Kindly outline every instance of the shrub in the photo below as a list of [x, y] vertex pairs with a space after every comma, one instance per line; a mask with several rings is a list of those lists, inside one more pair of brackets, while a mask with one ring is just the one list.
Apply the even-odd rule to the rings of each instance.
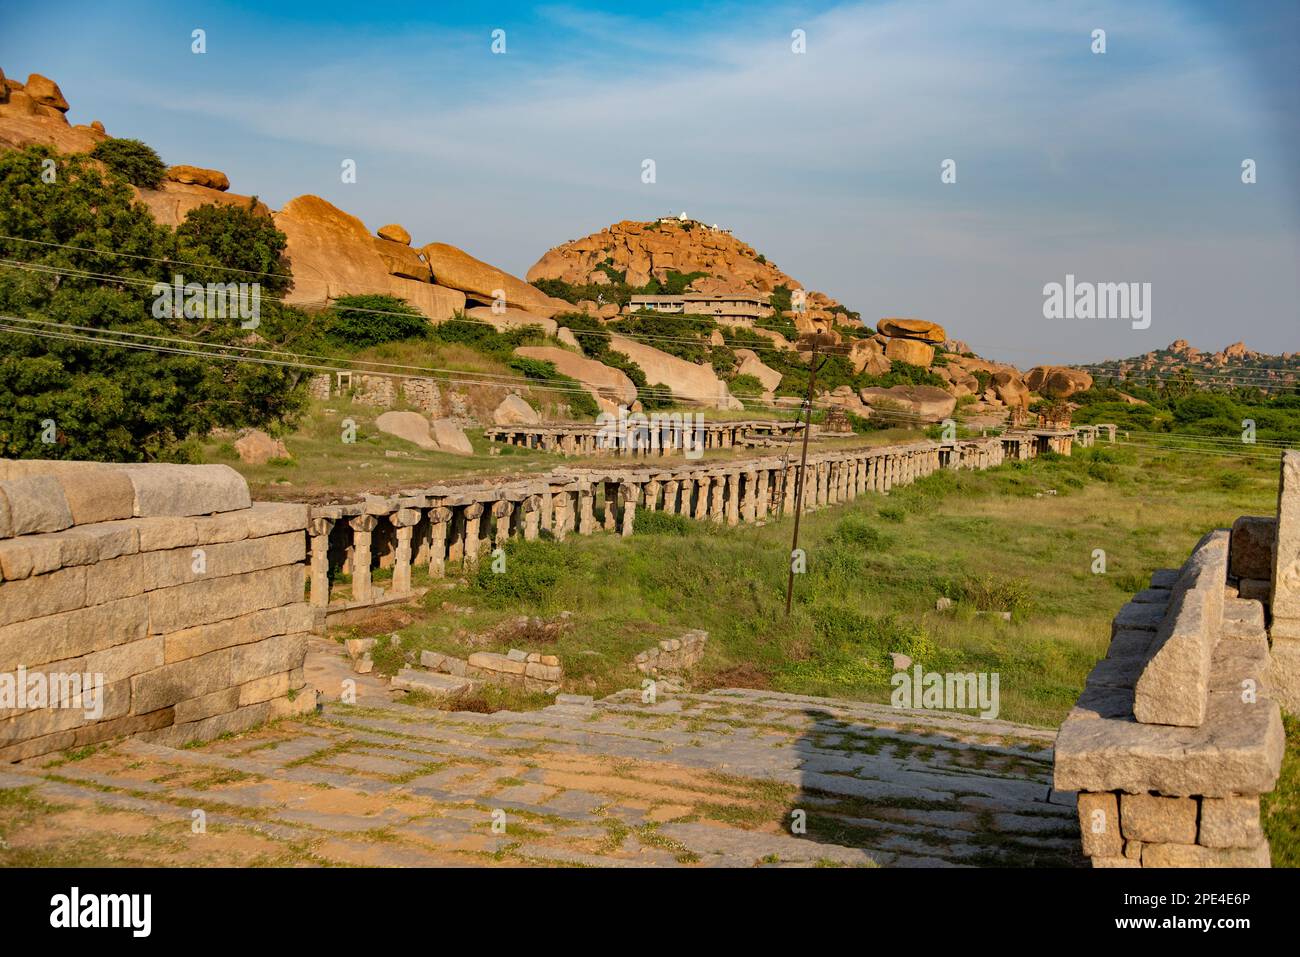
[[360, 349], [388, 342], [427, 338], [431, 326], [424, 315], [401, 299], [393, 296], [368, 294], [339, 297], [331, 306], [327, 335], [333, 340], [344, 346]]
[[114, 173], [120, 176], [133, 185], [141, 188], [158, 189], [164, 181], [166, 167], [157, 153], [151, 147], [139, 140], [126, 138], [110, 138], [97, 144], [91, 152], [91, 156], [102, 162]]
[[638, 509], [634, 517], [634, 533], [684, 536], [695, 534], [700, 529], [700, 524], [683, 515]]
[[481, 595], [484, 602], [492, 607], [510, 607], [522, 605], [541, 610], [549, 608], [556, 600], [556, 587], [576, 565], [578, 560], [576, 553], [552, 541], [538, 540], [530, 541], [514, 539], [506, 542], [504, 572], [493, 571], [493, 561], [482, 559], [472, 580], [472, 587]]
[[872, 524], [864, 516], [850, 515], [838, 523], [836, 527], [829, 537], [830, 541], [858, 547], [865, 550], [879, 550], [889, 547], [894, 542], [891, 537], [881, 532], [879, 528]]

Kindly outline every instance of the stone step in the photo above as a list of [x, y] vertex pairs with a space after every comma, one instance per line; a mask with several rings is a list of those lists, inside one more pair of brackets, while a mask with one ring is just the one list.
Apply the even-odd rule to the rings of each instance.
[[473, 688], [475, 683], [470, 679], [447, 674], [425, 671], [408, 667], [400, 669], [390, 682], [390, 686], [395, 689], [414, 692], [421, 692], [440, 700], [454, 697]]

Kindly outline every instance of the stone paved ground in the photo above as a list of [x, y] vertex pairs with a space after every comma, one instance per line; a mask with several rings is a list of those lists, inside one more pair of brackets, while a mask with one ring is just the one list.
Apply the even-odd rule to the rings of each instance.
[[[720, 866], [801, 866], [1080, 865], [1074, 805], [1051, 800], [1052, 732], [999, 722], [745, 689], [677, 694], [647, 706], [633, 690], [587, 705], [556, 705], [538, 712], [450, 713], [392, 702], [373, 691], [358, 707], [328, 702], [318, 716], [282, 721], [235, 737], [181, 750], [129, 741], [63, 763], [0, 768], [0, 864]], [[192, 833], [194, 810], [206, 813], [206, 833]], [[807, 833], [791, 833], [792, 823], [803, 818]]]

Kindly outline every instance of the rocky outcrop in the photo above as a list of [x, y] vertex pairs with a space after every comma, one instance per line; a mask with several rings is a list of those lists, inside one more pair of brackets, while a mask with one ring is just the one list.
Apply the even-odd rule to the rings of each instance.
[[414, 444], [423, 449], [461, 455], [473, 455], [473, 449], [463, 430], [451, 420], [441, 419], [431, 422], [419, 413], [408, 411], [388, 411], [376, 418], [375, 425], [381, 431]]
[[187, 165], [170, 166], [166, 173], [166, 180], [174, 182], [191, 185], [196, 185], [223, 192], [228, 190], [230, 185], [229, 180], [225, 173], [216, 170]]
[[944, 328], [936, 323], [917, 319], [883, 318], [876, 323], [877, 333], [892, 338], [905, 338], [914, 339], [933, 344], [941, 344], [948, 340]]
[[999, 400], [1009, 407], [1027, 409], [1030, 397], [1030, 391], [1020, 376], [1012, 371], [1000, 370], [993, 373], [990, 382], [990, 386]]
[[26, 84], [5, 76], [0, 71], [0, 149], [21, 149], [31, 146], [43, 145], [64, 153], [82, 153], [91, 151], [100, 142], [108, 138], [101, 125], [97, 129], [91, 126], [69, 125], [66, 115], [69, 106], [57, 84], [38, 74], [31, 74]]
[[557, 335], [559, 328], [555, 320], [538, 314], [519, 309], [508, 308], [503, 312], [498, 312], [489, 306], [475, 306], [466, 310], [466, 316], [476, 321], [489, 323], [498, 331], [534, 326], [539, 328], [547, 335]]
[[864, 372], [870, 375], [883, 375], [888, 372], [891, 367], [891, 361], [886, 357], [884, 347], [874, 338], [854, 340], [850, 346], [847, 356], [856, 373]]
[[890, 338], [884, 348], [884, 355], [891, 363], [897, 361], [925, 368], [929, 368], [933, 361], [935, 353], [934, 347], [922, 341], [906, 338]]
[[446, 320], [465, 307], [463, 292], [409, 277], [406, 273], [420, 274], [418, 255], [402, 244], [372, 236], [361, 221], [317, 196], [303, 195], [292, 200], [274, 216], [276, 227], [285, 233], [295, 281], [286, 301], [298, 305], [323, 305], [343, 295], [386, 294], [402, 298], [437, 323]]
[[271, 213], [268, 207], [253, 197], [230, 193], [195, 184], [165, 181], [159, 190], [141, 189], [137, 191], [140, 199], [148, 208], [156, 221], [173, 228], [180, 225], [191, 210], [207, 204], [220, 204], [252, 208], [256, 213], [270, 217]]
[[560, 312], [573, 310], [571, 304], [553, 299], [527, 283], [446, 243], [431, 243], [421, 249], [438, 285], [458, 290], [468, 299], [480, 304], [491, 305], [499, 296], [503, 296], [508, 307], [516, 307], [548, 317]]
[[1066, 398], [1079, 392], [1087, 391], [1093, 384], [1093, 378], [1089, 373], [1079, 370], [1056, 366], [1036, 366], [1025, 375], [1025, 384], [1032, 391], [1050, 398]]
[[714, 372], [711, 366], [693, 363], [621, 335], [611, 335], [610, 349], [626, 355], [642, 368], [648, 385], [666, 385], [677, 399], [709, 407], [737, 409], [743, 408], [742, 404], [731, 396], [725, 383]]
[[493, 412], [493, 420], [495, 424], [500, 426], [517, 425], [535, 425], [541, 422], [541, 415], [521, 397], [515, 393], [506, 396]]
[[860, 396], [863, 402], [872, 409], [885, 414], [898, 413], [926, 422], [938, 422], [952, 415], [957, 399], [944, 390], [934, 386], [906, 386], [900, 385], [888, 388], [874, 387], [861, 389]]
[[636, 385], [623, 372], [606, 366], [599, 362], [563, 348], [551, 346], [525, 346], [516, 348], [515, 354], [552, 363], [560, 374], [573, 378], [586, 387], [604, 411], [616, 412], [619, 404], [629, 406], [637, 399]]
[[412, 238], [409, 232], [399, 224], [387, 224], [379, 228], [376, 234], [379, 238], [409, 246]]
[[762, 385], [765, 391], [772, 392], [778, 387], [783, 377], [781, 373], [763, 363], [754, 351], [747, 349], [735, 349], [735, 355], [740, 361], [736, 371], [738, 375], [749, 375], [755, 377]]
[[263, 431], [254, 429], [244, 432], [233, 444], [243, 464], [262, 465], [273, 459], [287, 459], [291, 457], [283, 441], [273, 438]]

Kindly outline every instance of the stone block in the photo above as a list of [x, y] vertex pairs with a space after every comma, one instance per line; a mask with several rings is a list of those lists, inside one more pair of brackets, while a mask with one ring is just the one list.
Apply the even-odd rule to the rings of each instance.
[[1234, 522], [1230, 534], [1228, 573], [1232, 578], [1270, 579], [1272, 574], [1274, 541], [1277, 529], [1277, 519], [1273, 516], [1241, 516]]
[[1283, 708], [1293, 715], [1300, 715], [1300, 638], [1291, 638], [1279, 636], [1275, 627], [1270, 657], [1270, 668], [1268, 682], [1271, 694]]
[[61, 531], [73, 525], [73, 520], [70, 508], [57, 478], [49, 475], [35, 475], [28, 477], [0, 481], [0, 492], [8, 503], [12, 536]]
[[130, 681], [105, 682], [98, 691], [86, 692], [93, 688], [93, 676], [91, 684], [80, 683], [77, 687], [87, 689], [78, 696], [59, 701], [58, 705], [24, 710], [19, 713], [5, 712], [6, 716], [0, 720], [0, 745], [7, 745], [60, 732], [77, 729], [92, 723], [116, 719], [128, 713], [130, 706]]
[[304, 594], [303, 569], [296, 565], [288, 565], [275, 568], [219, 578], [211, 578], [148, 592], [150, 630], [154, 633], [167, 633], [244, 615], [254, 611], [302, 602]]
[[1271, 578], [1271, 610], [1274, 618], [1300, 619], [1300, 451], [1288, 450], [1283, 452], [1279, 492], [1277, 525], [1274, 541], [1274, 563]]
[[1113, 619], [1112, 628], [1112, 635], [1122, 630], [1142, 630], [1153, 631], [1157, 629], [1165, 616], [1165, 606], [1161, 604], [1129, 601]]
[[218, 690], [210, 694], [177, 703], [174, 708], [175, 722], [181, 724], [197, 721], [235, 710], [240, 704], [240, 687], [231, 687]]
[[271, 702], [262, 702], [198, 720], [181, 723], [138, 734], [143, 740], [175, 748], [179, 748], [191, 743], [208, 741], [226, 734], [240, 733], [268, 720], [272, 712]]
[[1264, 842], [1252, 848], [1232, 848], [1228, 849], [1212, 848], [1191, 844], [1145, 844], [1142, 851], [1142, 867], [1182, 868], [1214, 868], [1271, 867], [1268, 846]]
[[92, 653], [81, 659], [83, 670], [93, 674], [103, 674], [105, 681], [118, 682], [161, 666], [164, 662], [164, 652], [163, 635], [154, 635]]
[[[238, 689], [240, 705], [248, 705], [284, 696], [290, 691], [301, 685], [301, 673], [292, 671], [287, 671], [266, 676], [241, 684]], [[294, 678], [296, 672], [298, 677]]]
[[317, 689], [310, 685], [304, 685], [286, 695], [273, 699], [269, 702], [270, 708], [269, 720], [296, 716], [313, 714], [317, 712], [319, 695]]
[[307, 634], [299, 633], [272, 637], [259, 642], [235, 646], [231, 650], [230, 679], [232, 684], [244, 684], [263, 677], [302, 668], [307, 650]]
[[1250, 599], [1267, 603], [1271, 597], [1271, 581], [1266, 578], [1260, 579], [1244, 578], [1239, 581], [1238, 594], [1243, 599]]
[[138, 519], [133, 522], [138, 532], [140, 551], [166, 550], [197, 545], [199, 541], [196, 519], [189, 517], [158, 516]]
[[1115, 857], [1121, 855], [1124, 841], [1121, 832], [1117, 796], [1112, 793], [1083, 793], [1078, 796], [1077, 808], [1084, 856], [1093, 857]]
[[86, 598], [86, 566], [75, 566], [19, 580], [0, 583], [0, 627], [73, 610], [84, 606]]
[[306, 531], [309, 519], [309, 508], [306, 504], [294, 503], [277, 503], [255, 502], [245, 516], [248, 538], [260, 538], [292, 531]]
[[1162, 843], [1195, 843], [1197, 830], [1197, 801], [1189, 797], [1167, 797], [1148, 794], [1121, 794], [1120, 799], [1120, 818], [1123, 837], [1127, 840]]
[[175, 516], [197, 516], [249, 508], [251, 501], [247, 484], [237, 471], [225, 465], [146, 464], [121, 467], [134, 488], [134, 517]]
[[1091, 865], [1095, 868], [1134, 868], [1143, 866], [1140, 861], [1121, 855], [1122, 856], [1096, 857], [1091, 858]]
[[549, 666], [538, 663], [527, 663], [524, 672], [525, 676], [547, 682], [552, 682], [559, 681], [563, 676], [562, 669], [555, 666]]
[[1264, 837], [1260, 821], [1260, 801], [1258, 796], [1236, 796], [1224, 798], [1205, 798], [1201, 800], [1200, 827], [1196, 843], [1212, 848], [1253, 848], [1263, 842]]
[[1157, 631], [1148, 663], [1135, 686], [1134, 715], [1142, 723], [1196, 727], [1205, 720], [1211, 657], [1222, 624], [1228, 540], [1227, 531], [1219, 530], [1205, 535], [1186, 564], [1164, 620]]
[[185, 629], [165, 635], [165, 661], [170, 663], [206, 654], [221, 649], [249, 643], [280, 635], [309, 631], [314, 619], [311, 607], [303, 602], [270, 608], [210, 624]]
[[424, 693], [440, 699], [454, 696], [472, 687], [472, 683], [469, 679], [443, 674], [430, 673], [404, 667], [390, 680], [393, 689]]
[[61, 473], [57, 478], [70, 512], [72, 524], [81, 525], [128, 519], [134, 516], [134, 489], [129, 479], [119, 470], [108, 468]]
[[96, 651], [144, 638], [146, 634], [147, 608], [144, 597], [136, 597], [8, 625], [0, 628], [0, 671], [11, 672], [20, 665], [31, 667], [78, 658]]

